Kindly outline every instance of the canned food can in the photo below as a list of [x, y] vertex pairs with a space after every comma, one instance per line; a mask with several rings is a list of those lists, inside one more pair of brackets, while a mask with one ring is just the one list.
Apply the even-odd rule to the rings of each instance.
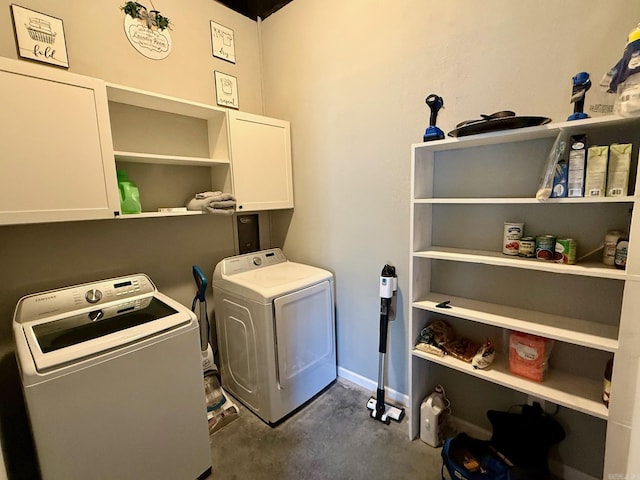
[[576, 240], [569, 238], [567, 239], [557, 239], [555, 247], [554, 260], [556, 263], [569, 264], [575, 264], [576, 258]]
[[521, 257], [531, 258], [535, 257], [535, 252], [536, 242], [534, 237], [524, 237], [520, 239], [519, 246], [519, 250], [518, 255]]
[[505, 222], [504, 225], [503, 250], [503, 254], [510, 255], [518, 255], [519, 249], [519, 242], [523, 235], [524, 223]]
[[555, 251], [556, 237], [552, 235], [544, 235], [536, 237], [536, 252], [535, 257], [539, 259], [547, 260], [552, 261], [554, 258]]

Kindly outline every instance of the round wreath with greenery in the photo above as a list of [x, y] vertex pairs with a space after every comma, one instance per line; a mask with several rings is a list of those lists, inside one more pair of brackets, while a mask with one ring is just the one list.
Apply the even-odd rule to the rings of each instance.
[[146, 6], [134, 1], [127, 1], [121, 8], [124, 12], [126, 14], [130, 16], [134, 19], [140, 19], [146, 21], [148, 29], [155, 25], [160, 31], [170, 27], [170, 19], [160, 14], [159, 10], [152, 10], [148, 12]]

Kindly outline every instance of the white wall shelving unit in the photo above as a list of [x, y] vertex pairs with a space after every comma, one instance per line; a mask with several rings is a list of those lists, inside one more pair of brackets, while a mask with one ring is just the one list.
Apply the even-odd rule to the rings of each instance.
[[[638, 200], [636, 180], [640, 120], [613, 116], [415, 144], [412, 148], [410, 325], [408, 329], [410, 404], [409, 436], [413, 439], [419, 434], [420, 404], [437, 383], [453, 385], [447, 391], [454, 405], [472, 393], [463, 388], [465, 375], [485, 381], [490, 408], [500, 409], [512, 402], [497, 385], [508, 388], [523, 404], [528, 394], [573, 411], [563, 418], [570, 430], [591, 418], [605, 422], [606, 437], [586, 439], [569, 435], [565, 442], [593, 459], [587, 474], [596, 477], [625, 472], [632, 462], [629, 447], [633, 432], [633, 398], [637, 382], [640, 330], [633, 318], [639, 313], [640, 255], [632, 242], [626, 271], [602, 264], [601, 251], [570, 266], [539, 260], [502, 255], [503, 222], [523, 221], [526, 235], [552, 234], [577, 240], [579, 257], [598, 248], [608, 230], [627, 228], [630, 211]], [[628, 196], [615, 198], [576, 198], [535, 200], [541, 171], [555, 139], [560, 133], [587, 134], [589, 145], [608, 145], [612, 143], [633, 143], [632, 168]], [[489, 370], [475, 370], [467, 363], [448, 356], [440, 357], [415, 349], [421, 329], [435, 319], [446, 319], [459, 334], [481, 343], [489, 335], [499, 353]], [[509, 373], [505, 333], [512, 330], [530, 333], [555, 340], [549, 370], [543, 382], [535, 382]], [[602, 402], [602, 381], [606, 360], [615, 355], [613, 390], [609, 409]], [[491, 429], [485, 417], [469, 415], [464, 420], [485, 429]], [[581, 470], [580, 462], [570, 453], [564, 456], [571, 468]], [[632, 219], [630, 239], [637, 237], [637, 218]], [[449, 299], [451, 308], [443, 309], [435, 305]]]

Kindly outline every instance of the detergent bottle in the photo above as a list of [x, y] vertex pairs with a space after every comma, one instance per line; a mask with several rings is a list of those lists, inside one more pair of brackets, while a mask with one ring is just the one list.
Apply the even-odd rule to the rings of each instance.
[[121, 210], [123, 214], [130, 214], [141, 213], [141, 206], [138, 188], [137, 188], [136, 184], [129, 179], [127, 173], [123, 170], [117, 170], [118, 185], [120, 194], [120, 200]]
[[450, 402], [446, 397], [442, 385], [437, 385], [434, 392], [424, 399], [421, 405], [420, 414], [420, 439], [426, 443], [433, 447], [439, 447], [443, 441], [443, 430], [449, 411]]

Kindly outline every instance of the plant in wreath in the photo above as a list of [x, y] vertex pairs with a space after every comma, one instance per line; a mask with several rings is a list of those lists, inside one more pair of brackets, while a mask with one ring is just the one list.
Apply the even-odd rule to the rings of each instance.
[[170, 29], [170, 21], [168, 17], [161, 15], [160, 11], [155, 9], [152, 3], [152, 10], [148, 11], [146, 7], [138, 2], [128, 1], [120, 8], [124, 13], [134, 19], [138, 19], [146, 23], [147, 28], [156, 28], [162, 31], [168, 28]]

